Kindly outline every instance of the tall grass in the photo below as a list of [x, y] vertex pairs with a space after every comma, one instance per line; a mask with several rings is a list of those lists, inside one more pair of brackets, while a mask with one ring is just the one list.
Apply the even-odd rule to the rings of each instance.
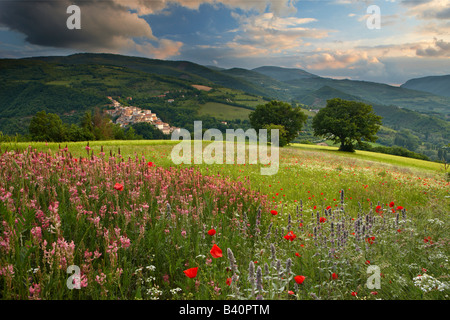
[[[120, 146], [103, 143], [77, 144], [34, 144], [19, 151], [5, 151], [3, 144], [0, 160], [0, 298], [6, 299], [290, 299], [449, 299], [449, 253], [448, 182], [432, 171], [408, 170], [312, 150], [282, 149], [280, 171], [275, 176], [260, 176], [260, 165], [172, 165], [170, 158], [171, 144], [150, 144], [135, 141]], [[68, 289], [67, 282], [72, 273], [66, 271], [71, 264], [80, 267], [79, 289]], [[380, 288], [370, 288], [370, 270], [380, 270]], [[190, 279], [183, 271], [198, 267], [196, 276]], [[222, 255], [211, 254], [214, 243], [221, 249]]]

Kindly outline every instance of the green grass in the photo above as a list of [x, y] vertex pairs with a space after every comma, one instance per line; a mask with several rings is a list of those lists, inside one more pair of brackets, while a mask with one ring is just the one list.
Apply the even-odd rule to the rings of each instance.
[[333, 154], [337, 156], [359, 159], [363, 160], [374, 161], [382, 163], [387, 164], [409, 168], [421, 169], [434, 171], [439, 172], [443, 172], [443, 165], [435, 162], [427, 161], [416, 159], [392, 155], [386, 154], [377, 153], [368, 151], [362, 151], [358, 150], [353, 153], [349, 152], [344, 152], [338, 151], [338, 147], [328, 146], [308, 145], [296, 144], [292, 144], [293, 148], [298, 148], [304, 150], [311, 150], [324, 152]]
[[[394, 300], [448, 299], [448, 291], [433, 290], [427, 294], [414, 284], [416, 276], [426, 274], [446, 284], [449, 274], [449, 184], [438, 170], [408, 159], [367, 152], [341, 153], [334, 148], [306, 145], [297, 145], [280, 149], [280, 166], [276, 175], [266, 176], [260, 174], [261, 164], [173, 164], [170, 153], [177, 141], [97, 141], [88, 143], [92, 149], [88, 153], [85, 142], [67, 144], [68, 152], [61, 150], [66, 143], [31, 143], [2, 144], [0, 155], [0, 232], [12, 246], [3, 244], [0, 268], [13, 267], [15, 277], [0, 276], [0, 299], [28, 299], [32, 285], [40, 285], [39, 297], [45, 299], [196, 299], [203, 300], [239, 298], [256, 299], [249, 276], [251, 262], [264, 270], [262, 295], [264, 299], [300, 300], [313, 299], [312, 294], [322, 299], [357, 300], [389, 299]], [[68, 264], [81, 265], [88, 280], [86, 286], [78, 290], [66, 290], [67, 274], [65, 268]], [[366, 287], [368, 262], [381, 268], [381, 288], [375, 291]], [[338, 224], [348, 231], [347, 240], [331, 255], [332, 240], [338, 231]], [[240, 278], [229, 286], [225, 283], [233, 276], [228, 259], [227, 248], [233, 251]], [[5, 149], [23, 151], [29, 147], [41, 151], [50, 151], [51, 157], [41, 154], [4, 153]], [[367, 234], [356, 237], [354, 228], [355, 221], [365, 224]], [[214, 242], [223, 250], [223, 257], [212, 258], [210, 251]], [[199, 266], [197, 278], [188, 279], [182, 271]], [[53, 228], [42, 228], [42, 240], [32, 234], [47, 221]], [[291, 242], [283, 237], [291, 230], [298, 236]], [[89, 260], [84, 254], [100, 252], [102, 257]], [[300, 286], [295, 283], [296, 274], [307, 278]], [[117, 181], [124, 185], [122, 192], [112, 188]], [[75, 247], [74, 255], [65, 246], [72, 241]], [[218, 232], [212, 237], [206, 233], [211, 227]], [[56, 255], [48, 255], [53, 245], [57, 246]], [[374, 244], [366, 242], [367, 236], [375, 237]], [[395, 203], [396, 213], [391, 212], [390, 201]], [[258, 219], [257, 209], [260, 203], [263, 209]], [[59, 210], [51, 209], [56, 200], [59, 204]], [[115, 160], [108, 160], [109, 151], [115, 156]], [[147, 161], [153, 162], [157, 167], [149, 167]], [[378, 203], [382, 211], [374, 213]], [[277, 210], [278, 215], [272, 215], [269, 210]], [[397, 205], [405, 208], [401, 215]], [[317, 222], [319, 216], [327, 220]], [[117, 256], [110, 250], [117, 248]], [[333, 212], [324, 211], [329, 206]], [[43, 215], [36, 208], [42, 208]]]
[[208, 102], [205, 104], [200, 106], [199, 115], [208, 115], [213, 116], [220, 120], [232, 120], [239, 119], [244, 120], [248, 119], [248, 114], [252, 111], [247, 109], [246, 109], [225, 104], [214, 102]]

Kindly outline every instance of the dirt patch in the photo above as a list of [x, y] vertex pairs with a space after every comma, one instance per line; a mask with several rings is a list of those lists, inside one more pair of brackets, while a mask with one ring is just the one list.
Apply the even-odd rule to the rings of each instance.
[[207, 86], [199, 85], [193, 85], [191, 86], [199, 90], [204, 91], [208, 91], [212, 90], [212, 88]]

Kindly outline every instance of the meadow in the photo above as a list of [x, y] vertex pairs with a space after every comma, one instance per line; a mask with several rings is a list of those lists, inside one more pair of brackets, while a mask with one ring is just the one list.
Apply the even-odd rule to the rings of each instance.
[[450, 288], [448, 257], [450, 252], [449, 182], [442, 166], [436, 163], [359, 151], [353, 154], [337, 152], [334, 148], [295, 144], [280, 150], [280, 169], [275, 176], [260, 175], [260, 165], [238, 164], [190, 164], [174, 165], [171, 160], [172, 141], [101, 141], [86, 143], [12, 143], [0, 145], [0, 299], [98, 299], [223, 300], [229, 299], [300, 300], [314, 299], [329, 300], [448, 300]]

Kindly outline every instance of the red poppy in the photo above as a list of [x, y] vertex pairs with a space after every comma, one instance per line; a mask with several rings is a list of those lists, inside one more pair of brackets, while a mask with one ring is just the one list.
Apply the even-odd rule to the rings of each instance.
[[214, 229], [210, 229], [208, 232], [208, 235], [212, 236], [215, 235], [216, 231]]
[[218, 258], [222, 257], [222, 250], [215, 244], [214, 244], [211, 250], [210, 251], [210, 252], [213, 257], [214, 258]]
[[287, 234], [283, 237], [287, 240], [293, 241], [296, 237], [296, 235], [291, 231], [289, 231], [288, 234]]
[[149, 163], [148, 161], [148, 167], [152, 167], [156, 165], [154, 163], [150, 161]]
[[275, 210], [272, 210], [269, 212], [273, 215], [277, 215], [279, 213]]
[[351, 292], [351, 295], [356, 297], [357, 296], [357, 292]]
[[379, 204], [375, 209], [376, 213], [381, 213], [382, 212], [381, 207]]
[[118, 183], [117, 182], [114, 186], [114, 189], [119, 191], [123, 191], [124, 187], [122, 184]]
[[373, 237], [370, 237], [366, 238], [366, 242], [370, 243], [368, 244], [373, 244], [375, 239], [374, 235]]
[[304, 281], [306, 277], [301, 275], [298, 275], [294, 277], [295, 282], [298, 284], [302, 284]]
[[331, 206], [329, 206], [325, 209], [327, 210], [331, 209]]
[[371, 292], [372, 295], [377, 295], [379, 293], [376, 291]]
[[294, 254], [298, 257], [301, 257], [301, 255], [297, 252]]
[[191, 268], [183, 271], [187, 277], [191, 278], [195, 278], [197, 276], [198, 268], [199, 267], [194, 267], [196, 268]]
[[316, 210], [317, 206], [314, 206], [313, 209]]
[[335, 273], [332, 274], [332, 279], [338, 279], [338, 275]]
[[288, 294], [293, 295], [294, 295], [294, 293], [291, 289], [289, 292], [288, 290]]
[[327, 219], [324, 217], [320, 217], [319, 221], [322, 223], [324, 223]]
[[395, 204], [393, 203], [395, 202], [390, 202], [389, 207], [393, 208]]
[[429, 236], [425, 238], [424, 237], [424, 241], [423, 239], [424, 243], [430, 242], [432, 245], [433, 243], [434, 242], [430, 240], [433, 239]]
[[366, 260], [366, 264], [370, 264], [370, 260]]
[[405, 209], [401, 206], [398, 206], [397, 209], [398, 210], [402, 210]]
[[226, 283], [229, 287], [230, 286], [232, 282], [232, 278], [227, 278]]

